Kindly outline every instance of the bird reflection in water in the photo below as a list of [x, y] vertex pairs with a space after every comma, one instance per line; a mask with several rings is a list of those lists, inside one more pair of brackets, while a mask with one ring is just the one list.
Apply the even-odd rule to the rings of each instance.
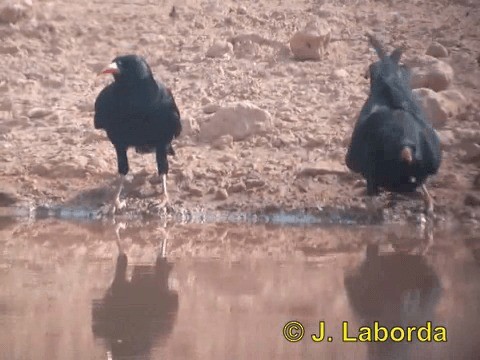
[[127, 269], [128, 259], [122, 247], [119, 231], [121, 226], [116, 228], [117, 238], [117, 245], [119, 250], [113, 282], [103, 298], [92, 302], [92, 329], [95, 336], [105, 340], [109, 349], [108, 358], [115, 359], [150, 359], [151, 349], [169, 336], [173, 329], [178, 310], [178, 293], [169, 289], [168, 280], [173, 264], [167, 262], [166, 253], [166, 236], [163, 240], [161, 248], [158, 254], [154, 265], [141, 266], [135, 265], [133, 269], [131, 280], [127, 280]]
[[[408, 326], [425, 326], [427, 321], [432, 321], [432, 329], [435, 325], [434, 312], [441, 295], [441, 285], [438, 277], [434, 270], [428, 263], [424, 255], [433, 242], [433, 231], [432, 226], [427, 226], [424, 230], [424, 238], [422, 243], [418, 244], [418, 238], [414, 239], [419, 246], [409, 247], [402, 241], [398, 243], [392, 243], [394, 252], [389, 254], [381, 254], [378, 244], [367, 245], [365, 261], [351, 274], [345, 275], [344, 281], [348, 299], [355, 313], [359, 318], [358, 325], [371, 327], [375, 320], [381, 325], [390, 329], [395, 326], [399, 326], [405, 329]], [[406, 341], [398, 342], [368, 342], [368, 359], [408, 359], [410, 349], [417, 340], [414, 334], [412, 344]]]
[[480, 266], [480, 238], [479, 236], [475, 236], [473, 237], [469, 237], [465, 239], [465, 243], [466, 245], [471, 251], [473, 258], [476, 263], [476, 264]]

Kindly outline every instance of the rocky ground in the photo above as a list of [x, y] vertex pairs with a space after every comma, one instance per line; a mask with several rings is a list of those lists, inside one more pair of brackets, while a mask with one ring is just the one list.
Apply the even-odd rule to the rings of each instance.
[[[116, 173], [115, 152], [104, 133], [93, 128], [93, 103], [99, 91], [111, 78], [97, 78], [96, 73], [119, 54], [136, 53], [145, 56], [157, 78], [171, 87], [183, 117], [184, 132], [174, 145], [178, 156], [172, 159], [168, 184], [173, 207], [257, 211], [312, 208], [327, 206], [350, 208], [364, 206], [363, 181], [345, 168], [344, 157], [356, 117], [367, 95], [368, 81], [364, 76], [367, 66], [376, 58], [364, 35], [367, 31], [377, 34], [389, 47], [406, 45], [405, 63], [415, 68], [412, 84], [441, 136], [445, 159], [438, 175], [429, 182], [440, 214], [475, 221], [480, 220], [480, 3], [473, 0], [409, 0], [401, 2], [359, 0], [323, 1], [248, 1], [239, 6], [233, 1], [105, 1], [87, 0], [78, 2], [22, 0], [0, 2], [0, 184], [0, 206], [16, 202], [100, 207], [112, 194], [112, 182]], [[156, 202], [160, 191], [155, 175], [156, 167], [153, 155], [137, 155], [132, 150], [129, 154], [132, 178], [124, 193], [129, 208], [148, 207]], [[416, 213], [424, 207], [418, 199], [394, 201], [394, 211]]]

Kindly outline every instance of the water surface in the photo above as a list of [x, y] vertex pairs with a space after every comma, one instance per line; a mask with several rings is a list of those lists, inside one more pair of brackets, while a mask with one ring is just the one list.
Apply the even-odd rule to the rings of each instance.
[[[473, 231], [461, 228], [423, 229], [414, 225], [356, 226], [298, 226], [223, 224], [167, 225], [155, 222], [130, 222], [116, 234], [117, 224], [94, 222], [72, 222], [55, 219], [29, 222], [12, 222], [4, 218], [0, 222], [0, 337], [1, 359], [301, 359], [478, 359], [480, 331], [480, 239], [476, 239]], [[420, 326], [431, 320], [433, 326], [445, 326], [448, 342], [374, 343], [342, 342], [342, 323], [348, 320], [350, 335], [358, 334], [359, 327], [377, 321], [386, 326]], [[302, 323], [305, 329], [304, 339], [294, 343], [286, 341], [281, 330], [291, 319]], [[324, 321], [327, 334], [333, 341], [313, 342], [310, 335], [319, 332], [319, 321]]]

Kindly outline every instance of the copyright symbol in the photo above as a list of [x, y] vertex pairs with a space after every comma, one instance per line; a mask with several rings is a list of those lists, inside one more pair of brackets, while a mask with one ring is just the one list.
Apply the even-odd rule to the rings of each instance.
[[301, 340], [304, 336], [305, 330], [303, 326], [300, 322], [296, 321], [288, 321], [283, 328], [283, 334], [286, 340], [290, 342], [297, 342]]

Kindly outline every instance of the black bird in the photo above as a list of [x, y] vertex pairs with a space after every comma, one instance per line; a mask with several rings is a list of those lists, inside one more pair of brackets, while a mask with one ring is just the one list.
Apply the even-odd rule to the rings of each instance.
[[172, 140], [180, 135], [182, 129], [180, 113], [176, 104], [171, 90], [161, 83], [155, 80], [151, 70], [145, 59], [137, 55], [127, 55], [117, 57], [99, 74], [113, 74], [114, 82], [104, 88], [97, 97], [95, 104], [94, 128], [105, 130], [116, 151], [120, 179], [114, 202], [114, 210], [125, 206], [119, 199], [123, 187], [124, 177], [129, 171], [127, 152], [128, 148], [134, 147], [137, 153], [156, 153], [158, 174], [162, 177], [163, 193], [166, 202], [168, 199], [166, 179], [169, 168], [167, 155], [175, 155], [172, 145]]
[[389, 56], [385, 51], [378, 40], [369, 35], [370, 42], [380, 59], [369, 66], [370, 87], [370, 94], [360, 113], [354, 129], [346, 157], [346, 166], [354, 172], [359, 173], [367, 180], [367, 195], [371, 197], [378, 195], [379, 188], [398, 193], [414, 192], [419, 186], [422, 191], [422, 195], [425, 202], [427, 213], [433, 213], [433, 200], [428, 191], [425, 184], [427, 177], [437, 173], [441, 163], [441, 155], [440, 142], [437, 134], [419, 105], [414, 98], [410, 85], [410, 73], [407, 67], [399, 64], [403, 49], [398, 47]]

